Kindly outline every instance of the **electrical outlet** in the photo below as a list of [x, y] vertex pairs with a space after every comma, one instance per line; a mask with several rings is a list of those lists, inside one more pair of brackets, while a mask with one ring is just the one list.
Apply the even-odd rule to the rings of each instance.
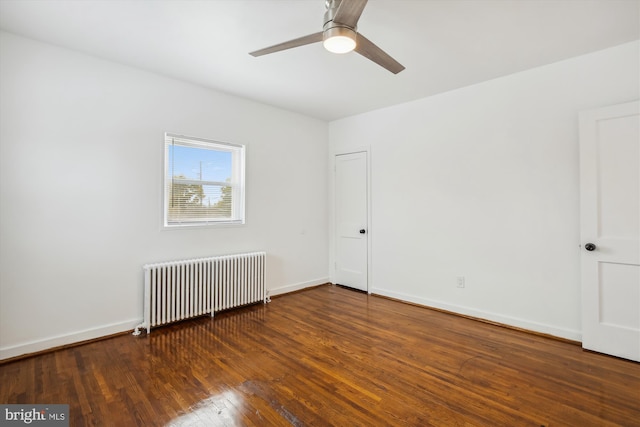
[[465, 277], [463, 276], [458, 276], [457, 279], [457, 287], [460, 288], [465, 288]]

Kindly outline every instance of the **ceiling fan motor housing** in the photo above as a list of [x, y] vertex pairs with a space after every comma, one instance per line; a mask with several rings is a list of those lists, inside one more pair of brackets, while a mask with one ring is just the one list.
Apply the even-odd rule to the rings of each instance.
[[324, 15], [323, 33], [325, 41], [328, 37], [341, 36], [349, 37], [355, 40], [357, 29], [356, 27], [351, 27], [344, 24], [334, 22], [334, 17], [341, 3], [341, 0], [326, 0], [326, 11]]
[[326, 11], [324, 15], [323, 34], [323, 41], [336, 37], [347, 37], [355, 42], [356, 40], [357, 29], [344, 24], [334, 22], [334, 17], [340, 5], [342, 0], [327, 0], [325, 3], [326, 7]]
[[356, 39], [356, 31], [348, 27], [335, 25], [337, 26], [332, 26], [323, 30], [323, 40], [326, 40], [330, 38], [340, 36], [349, 38], [355, 41]]

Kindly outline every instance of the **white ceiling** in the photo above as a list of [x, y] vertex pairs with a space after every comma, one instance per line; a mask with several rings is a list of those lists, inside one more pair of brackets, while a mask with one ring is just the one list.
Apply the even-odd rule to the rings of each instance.
[[394, 75], [355, 53], [337, 55], [326, 52], [319, 43], [256, 58], [247, 52], [321, 30], [325, 0], [0, 0], [0, 29], [108, 59], [325, 120], [332, 120], [424, 97], [635, 40], [640, 39], [640, 0], [370, 0], [361, 17], [358, 30], [405, 66], [406, 70]]

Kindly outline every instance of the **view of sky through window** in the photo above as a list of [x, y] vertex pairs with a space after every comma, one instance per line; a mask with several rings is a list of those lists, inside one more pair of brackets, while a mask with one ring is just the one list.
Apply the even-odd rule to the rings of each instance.
[[232, 153], [224, 151], [210, 150], [192, 147], [177, 145], [169, 145], [169, 169], [171, 176], [194, 180], [225, 182], [231, 177], [232, 161]]

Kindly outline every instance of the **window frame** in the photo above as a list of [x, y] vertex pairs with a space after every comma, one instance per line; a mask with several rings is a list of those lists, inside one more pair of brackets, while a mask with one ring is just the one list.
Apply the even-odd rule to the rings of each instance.
[[[208, 227], [237, 226], [244, 225], [246, 220], [245, 209], [245, 178], [246, 146], [242, 144], [237, 144], [170, 133], [166, 132], [164, 140], [164, 162], [162, 182], [162, 228], [171, 230], [198, 227]], [[210, 217], [202, 219], [196, 218], [180, 221], [169, 221], [169, 188], [176, 181], [172, 179], [169, 183], [170, 176], [169, 148], [173, 145], [177, 145], [214, 151], [227, 152], [232, 153], [231, 182], [206, 181], [190, 179], [179, 180], [184, 184], [213, 185], [232, 188], [232, 213], [230, 218], [223, 218], [219, 219]]]

